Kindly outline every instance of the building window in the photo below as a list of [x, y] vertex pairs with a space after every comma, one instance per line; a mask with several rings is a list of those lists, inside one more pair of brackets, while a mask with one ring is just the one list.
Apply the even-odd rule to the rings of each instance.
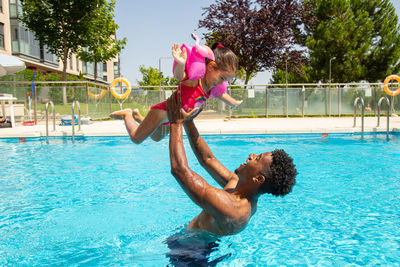
[[54, 54], [50, 53], [48, 48], [45, 44], [45, 46], [43, 46], [44, 56], [45, 63], [46, 62], [52, 63], [58, 65], [59, 61], [58, 62], [58, 57]]
[[103, 72], [107, 72], [107, 63], [105, 63], [107, 62], [103, 63]]
[[107, 82], [107, 76], [105, 75], [103, 75], [103, 80]]
[[0, 48], [3, 49], [5, 48], [4, 33], [4, 24], [2, 23], [0, 23]]
[[11, 41], [12, 48], [12, 52], [19, 52], [19, 30], [18, 26], [11, 26], [11, 37], [12, 43]]
[[114, 62], [114, 66], [113, 64], [114, 70], [114, 77], [118, 77], [119, 75], [118, 62]]
[[18, 53], [26, 55], [35, 58], [40, 59], [40, 48], [39, 41], [37, 41], [33, 33], [22, 27], [14, 26], [12, 26], [12, 52], [14, 53]]
[[3, 0], [0, 0], [0, 12], [3, 13], [3, 3], [2, 5]]
[[72, 55], [70, 55], [69, 60], [69, 66], [71, 70], [73, 69], [72, 60]]
[[[20, 0], [10, 0], [9, 4], [10, 12], [10, 18], [18, 18], [18, 16], [22, 14], [22, 9], [21, 5]], [[3, 0], [0, 0], [1, 1]]]
[[79, 60], [77, 56], [76, 59], [76, 71], [79, 71]]

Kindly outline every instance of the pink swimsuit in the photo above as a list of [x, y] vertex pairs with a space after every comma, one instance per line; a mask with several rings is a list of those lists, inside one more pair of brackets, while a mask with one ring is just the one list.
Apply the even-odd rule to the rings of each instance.
[[[210, 96], [210, 93], [206, 94], [203, 89], [199, 82], [196, 87], [190, 87], [185, 85], [181, 83], [178, 88], [179, 91], [180, 89], [181, 94], [182, 106], [184, 110], [189, 112], [192, 110], [197, 107], [200, 108], [206, 101]], [[151, 106], [151, 109], [159, 109], [167, 111], [166, 110], [166, 101], [161, 102], [155, 105]]]

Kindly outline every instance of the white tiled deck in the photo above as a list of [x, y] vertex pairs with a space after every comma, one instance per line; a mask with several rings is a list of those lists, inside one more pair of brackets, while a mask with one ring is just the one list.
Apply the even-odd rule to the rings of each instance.
[[[338, 118], [257, 118], [235, 119], [228, 120], [220, 119], [196, 119], [195, 122], [201, 134], [263, 134], [298, 133], [352, 133], [361, 131], [361, 118], [357, 118], [357, 127], [353, 128], [353, 117], [346, 117]], [[127, 134], [123, 121], [115, 120], [95, 122], [88, 125], [82, 125], [82, 130], [78, 132], [78, 126], [75, 126], [75, 130], [76, 136], [126, 136]], [[45, 124], [40, 124], [33, 126], [24, 126], [18, 125], [13, 128], [0, 128], [0, 138], [21, 137], [35, 137], [46, 136]], [[365, 132], [386, 132], [386, 117], [381, 117], [380, 127], [376, 129], [377, 117], [365, 117]], [[56, 131], [52, 132], [52, 125], [50, 122], [49, 127], [49, 136], [71, 136], [72, 130], [72, 126], [56, 126]], [[390, 117], [390, 131], [400, 132], [400, 117]]]

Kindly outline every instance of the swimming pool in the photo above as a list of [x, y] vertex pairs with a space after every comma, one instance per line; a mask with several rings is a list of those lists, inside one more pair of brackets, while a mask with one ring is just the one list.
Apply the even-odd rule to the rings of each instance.
[[[28, 139], [22, 144], [16, 139], [0, 139], [0, 160], [3, 164], [0, 170], [0, 265], [120, 265], [165, 266], [171, 260], [168, 240], [182, 233], [183, 228], [200, 210], [187, 197], [169, 172], [168, 138], [156, 144], [149, 140], [138, 146], [131, 143], [128, 138], [99, 138], [78, 139], [74, 144], [68, 139], [51, 139], [48, 146], [43, 139]], [[293, 158], [298, 170], [297, 183], [292, 193], [283, 198], [265, 195], [260, 198], [258, 210], [244, 231], [234, 236], [220, 238], [209, 252], [208, 261], [221, 260], [218, 266], [271, 265], [344, 265], [350, 263], [360, 265], [398, 264], [400, 260], [400, 135], [391, 135], [388, 143], [383, 135], [366, 135], [364, 139], [353, 135], [331, 135], [327, 138], [311, 135], [278, 135], [204, 136], [215, 154], [231, 171], [244, 161], [250, 152], [258, 153], [283, 147]], [[216, 185], [197, 162], [185, 138], [189, 165], [212, 184]]]

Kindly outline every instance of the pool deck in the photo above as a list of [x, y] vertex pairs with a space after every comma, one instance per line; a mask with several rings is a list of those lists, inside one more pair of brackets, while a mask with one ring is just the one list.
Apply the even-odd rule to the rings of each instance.
[[[228, 120], [223, 118], [217, 119], [196, 119], [195, 122], [201, 134], [279, 134], [302, 133], [356, 133], [361, 132], [361, 118], [357, 118], [357, 126], [353, 129], [353, 117], [348, 117], [316, 118], [313, 117], [309, 118], [250, 118], [232, 119]], [[75, 126], [75, 136], [127, 136], [127, 134], [123, 121], [115, 120], [93, 122], [87, 125], [82, 125], [81, 131], [78, 131], [78, 126]], [[39, 137], [46, 136], [46, 131], [45, 124], [40, 124], [33, 126], [22, 126], [17, 124], [15, 128], [0, 128], [0, 138], [33, 137]], [[376, 127], [377, 121], [377, 117], [365, 117], [365, 132], [386, 132], [386, 117], [381, 117], [380, 127]], [[72, 136], [72, 126], [62, 126], [56, 125], [56, 131], [52, 132], [52, 123], [49, 123], [49, 136]], [[400, 117], [391, 117], [389, 132], [400, 132]]]

